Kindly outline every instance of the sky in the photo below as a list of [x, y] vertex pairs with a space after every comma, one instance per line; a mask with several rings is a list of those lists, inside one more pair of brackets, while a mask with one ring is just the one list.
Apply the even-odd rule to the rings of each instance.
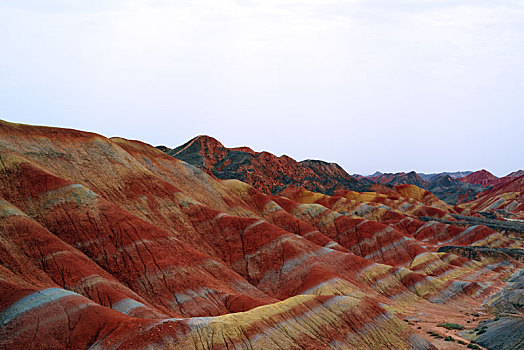
[[14, 122], [72, 128], [174, 147], [200, 134], [212, 135], [228, 147], [245, 146], [299, 159], [320, 159], [338, 163], [351, 173], [411, 171], [430, 172], [486, 169], [499, 176], [524, 167], [524, 1], [384, 0], [194, 0], [186, 1], [170, 0], [1, 0], [0, 5], [0, 119]]

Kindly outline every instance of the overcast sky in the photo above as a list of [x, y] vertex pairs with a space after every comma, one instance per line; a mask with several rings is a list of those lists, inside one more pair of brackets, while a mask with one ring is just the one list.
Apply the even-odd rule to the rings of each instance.
[[140, 0], [1, 0], [0, 5], [0, 119], [16, 122], [74, 128], [174, 147], [199, 134], [210, 134], [227, 146], [247, 145], [253, 148], [300, 159], [313, 158], [340, 163], [349, 173], [393, 172], [415, 170], [423, 172], [487, 169], [500, 176], [524, 166], [524, 1], [380, 0], [258, 0], [192, 0], [188, 1]]

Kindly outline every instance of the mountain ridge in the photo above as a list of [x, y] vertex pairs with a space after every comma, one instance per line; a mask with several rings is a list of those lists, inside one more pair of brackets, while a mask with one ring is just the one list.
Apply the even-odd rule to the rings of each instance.
[[[200, 168], [209, 174], [220, 179], [230, 179], [234, 178], [251, 184], [269, 194], [275, 194], [285, 190], [288, 186], [300, 186], [306, 189], [330, 195], [340, 190], [374, 191], [378, 189], [377, 185], [389, 187], [402, 184], [411, 184], [430, 191], [443, 200], [450, 204], [458, 204], [467, 202], [476, 198], [483, 191], [510, 179], [509, 175], [500, 179], [485, 170], [477, 171], [461, 171], [426, 174], [420, 174], [415, 171], [394, 173], [383, 173], [378, 171], [369, 176], [351, 175], [336, 163], [331, 163], [320, 160], [309, 160], [297, 161], [286, 155], [276, 156], [266, 151], [257, 152], [246, 146], [227, 148], [216, 139], [207, 135], [200, 135], [179, 146], [172, 149], [162, 146], [157, 147], [178, 159], [185, 161]], [[514, 171], [512, 175], [518, 175], [519, 171]]]
[[347, 173], [342, 167], [335, 163], [331, 163], [320, 160], [307, 159], [299, 162], [286, 155], [276, 156], [266, 151], [256, 152], [248, 147], [242, 147], [228, 148], [224, 146], [216, 139], [206, 135], [200, 135], [177, 147], [170, 149], [164, 146], [160, 146], [161, 150], [174, 157], [189, 163], [220, 179], [229, 179], [234, 178], [256, 186], [268, 194], [276, 194], [288, 186], [303, 186], [308, 189], [321, 192], [332, 193], [340, 187], [350, 189], [365, 190], [369, 188], [370, 182], [366, 180], [358, 180]]
[[[524, 265], [514, 258], [471, 260], [461, 247], [485, 246], [491, 249], [522, 249], [522, 242], [511, 235], [476, 223], [470, 225], [463, 218], [482, 218], [473, 206], [500, 204], [515, 216], [524, 214], [518, 205], [523, 176], [485, 195], [489, 202], [472, 202], [463, 207], [448, 205], [430, 192], [410, 184], [390, 185], [370, 184], [371, 193], [338, 188], [332, 195], [307, 190], [302, 186], [288, 186], [277, 195], [264, 192], [265, 182], [253, 185], [234, 179], [220, 179], [143, 142], [66, 129], [37, 127], [0, 121], [0, 348], [12, 349], [33, 347], [54, 349], [77, 348], [149, 348], [200, 349], [204, 348], [323, 349], [331, 347], [357, 349], [397, 348], [434, 349], [447, 345], [427, 332], [443, 331], [437, 325], [443, 321], [456, 322], [474, 331], [482, 320], [497, 316], [496, 310], [520, 307], [504, 292], [519, 293], [507, 276], [517, 276]], [[271, 170], [297, 165], [289, 160], [261, 153]], [[340, 169], [314, 160], [308, 173], [330, 171], [334, 182]], [[223, 165], [224, 159], [211, 158], [206, 164]], [[451, 329], [452, 338], [469, 340]], [[448, 245], [457, 253], [438, 252]], [[210, 150], [224, 151], [209, 144]], [[480, 311], [480, 317], [470, 315]]]

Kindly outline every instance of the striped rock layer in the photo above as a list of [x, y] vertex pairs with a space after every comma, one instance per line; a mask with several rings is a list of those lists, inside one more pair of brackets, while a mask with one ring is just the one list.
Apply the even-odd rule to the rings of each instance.
[[275, 196], [238, 180], [220, 180], [145, 143], [72, 130], [30, 126], [0, 122], [0, 347], [10, 349], [24, 347], [113, 349], [117, 348], [230, 349], [320, 349], [435, 348], [418, 330], [401, 321], [402, 313], [419, 305], [434, 305], [451, 310], [458, 305], [477, 305], [502, 289], [505, 279], [523, 266], [518, 261], [496, 262], [488, 258], [478, 261], [437, 251], [443, 245], [521, 248], [520, 243], [486, 227], [445, 224], [437, 221], [421, 221], [418, 216], [430, 216], [452, 222], [456, 210], [417, 186], [402, 185], [380, 192], [339, 191], [329, 196], [297, 188]]
[[500, 184], [484, 192], [476, 199], [470, 203], [462, 204], [461, 207], [467, 210], [466, 212], [470, 210], [488, 212], [495, 212], [502, 211], [505, 216], [510, 216], [515, 219], [519, 220], [524, 220], [524, 174], [517, 173], [516, 176], [508, 176], [500, 179]]

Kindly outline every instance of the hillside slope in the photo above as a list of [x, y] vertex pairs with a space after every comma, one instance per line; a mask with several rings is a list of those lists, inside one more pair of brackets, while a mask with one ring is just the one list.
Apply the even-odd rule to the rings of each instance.
[[[409, 185], [375, 188], [388, 194], [337, 189], [331, 196], [290, 185], [279, 195], [269, 194], [263, 181], [260, 188], [235, 179], [219, 180], [203, 171], [142, 142], [65, 129], [21, 125], [0, 121], [0, 347], [8, 349], [29, 348], [116, 348], [229, 349], [233, 348], [294, 349], [357, 348], [433, 349], [446, 343], [426, 333], [436, 329], [441, 317], [475, 327], [479, 320], [468, 315], [474, 310], [487, 314], [482, 301], [504, 290], [506, 279], [524, 266], [516, 260], [501, 261], [491, 257], [474, 260], [438, 250], [445, 245], [521, 249], [521, 242], [481, 225], [453, 225], [456, 210], [423, 189]], [[268, 156], [267, 165], [274, 169], [278, 160]], [[333, 184], [339, 171], [328, 173]], [[323, 172], [322, 163], [309, 166]]]

